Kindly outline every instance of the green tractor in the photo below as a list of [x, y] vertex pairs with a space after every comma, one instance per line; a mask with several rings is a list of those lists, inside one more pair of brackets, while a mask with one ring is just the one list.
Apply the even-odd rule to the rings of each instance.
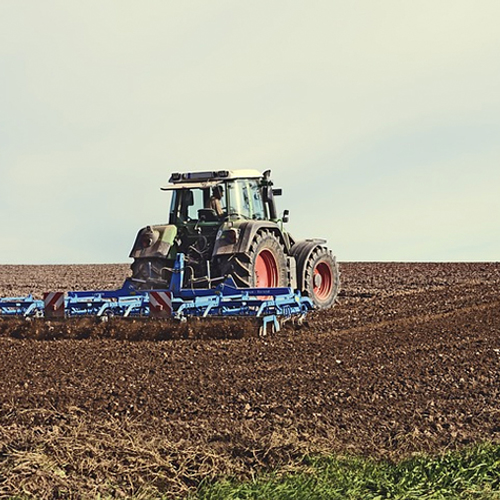
[[172, 174], [168, 186], [161, 189], [172, 191], [169, 224], [147, 226], [139, 231], [130, 255], [133, 259], [131, 280], [138, 289], [155, 289], [168, 288], [177, 254], [181, 252], [185, 255], [184, 281], [183, 286], [187, 288], [212, 288], [230, 276], [238, 287], [291, 287], [310, 297], [317, 308], [329, 308], [334, 304], [339, 288], [339, 271], [336, 261], [322, 239], [311, 239], [297, 241], [282, 227], [288, 220], [288, 210], [284, 211], [282, 216], [278, 217], [274, 196], [281, 195], [281, 189], [275, 189], [270, 178], [270, 171], [243, 170], [229, 171], [218, 171], [179, 173]]

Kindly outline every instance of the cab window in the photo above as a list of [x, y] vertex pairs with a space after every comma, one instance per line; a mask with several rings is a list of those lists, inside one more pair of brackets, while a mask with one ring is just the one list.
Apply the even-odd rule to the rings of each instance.
[[188, 220], [198, 220], [198, 211], [206, 206], [205, 205], [203, 193], [203, 190], [199, 189], [194, 189], [190, 191], [194, 194], [193, 195], [192, 204], [188, 206]]
[[252, 206], [252, 218], [255, 219], [262, 220], [266, 219], [265, 207], [262, 199], [262, 195], [260, 187], [256, 180], [248, 180], [248, 186], [250, 193], [251, 200]]
[[229, 195], [229, 214], [241, 216], [250, 219], [265, 219], [265, 211], [261, 195], [260, 188], [256, 180], [239, 179], [227, 184]]
[[201, 189], [182, 189], [173, 191], [170, 215], [170, 219], [171, 223], [176, 223], [177, 220], [184, 222], [191, 220], [196, 220], [198, 217], [198, 210], [205, 207], [205, 203], [204, 202], [206, 197]]

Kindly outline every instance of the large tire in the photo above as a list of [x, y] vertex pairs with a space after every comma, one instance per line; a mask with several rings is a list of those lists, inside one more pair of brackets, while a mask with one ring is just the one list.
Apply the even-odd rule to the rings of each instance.
[[257, 233], [247, 253], [234, 255], [221, 263], [221, 270], [224, 275], [230, 275], [237, 286], [242, 288], [253, 287], [259, 288], [288, 286], [288, 275], [287, 260], [283, 246], [275, 234], [269, 231], [263, 230]]
[[314, 249], [305, 263], [303, 270], [303, 274], [302, 289], [303, 293], [309, 297], [317, 308], [322, 309], [331, 308], [334, 304], [339, 290], [340, 282], [340, 276], [337, 262], [328, 249], [319, 245]]

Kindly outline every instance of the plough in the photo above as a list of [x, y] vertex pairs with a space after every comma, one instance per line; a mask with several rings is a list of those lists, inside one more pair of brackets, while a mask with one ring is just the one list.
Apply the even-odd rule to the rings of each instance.
[[302, 319], [314, 306], [312, 300], [289, 287], [261, 288], [238, 288], [230, 276], [216, 287], [200, 289], [182, 287], [184, 270], [184, 254], [178, 253], [168, 289], [143, 290], [137, 287], [132, 279], [127, 279], [119, 290], [51, 292], [45, 293], [42, 301], [31, 296], [0, 299], [0, 316], [13, 317], [43, 317], [47, 319], [93, 316], [107, 320], [112, 317], [139, 317], [172, 318], [179, 321], [186, 321], [191, 317], [254, 317], [260, 320], [260, 335], [266, 335], [268, 326], [273, 331], [280, 331], [280, 320], [292, 318]]

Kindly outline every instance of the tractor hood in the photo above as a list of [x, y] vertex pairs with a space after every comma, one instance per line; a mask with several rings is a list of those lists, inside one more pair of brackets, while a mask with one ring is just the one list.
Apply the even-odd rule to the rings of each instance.
[[153, 226], [148, 226], [140, 230], [137, 235], [131, 252], [129, 257], [136, 259], [139, 258], [146, 258], [157, 257], [161, 258], [167, 256], [172, 246], [177, 233], [177, 227], [174, 225], [157, 225]]

